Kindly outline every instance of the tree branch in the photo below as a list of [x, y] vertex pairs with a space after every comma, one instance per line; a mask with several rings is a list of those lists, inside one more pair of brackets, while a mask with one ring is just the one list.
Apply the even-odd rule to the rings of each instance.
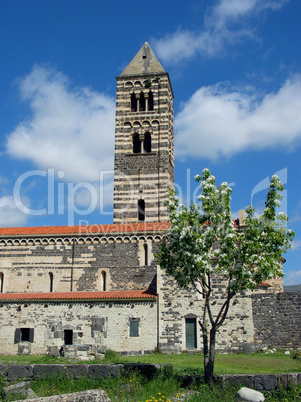
[[192, 281], [192, 285], [193, 285], [196, 291], [204, 297], [205, 295], [205, 293], [199, 290], [197, 286], [194, 281]]
[[234, 291], [231, 292], [228, 288], [228, 290], [227, 299], [226, 299], [221, 308], [215, 322], [216, 328], [217, 329], [222, 325], [227, 315], [230, 304], [231, 299], [235, 296], [236, 292]]

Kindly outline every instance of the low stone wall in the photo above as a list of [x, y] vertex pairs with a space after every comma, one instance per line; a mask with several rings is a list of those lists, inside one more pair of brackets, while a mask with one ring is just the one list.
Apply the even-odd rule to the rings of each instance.
[[127, 364], [93, 364], [89, 365], [83, 364], [72, 364], [68, 365], [52, 364], [22, 365], [18, 364], [6, 365], [0, 365], [0, 377], [4, 377], [8, 382], [21, 380], [24, 381], [34, 380], [44, 378], [52, 377], [58, 375], [70, 378], [80, 378], [86, 376], [93, 378], [101, 378], [115, 377], [129, 373], [129, 372], [138, 370], [140, 373], [148, 378], [152, 378], [164, 365], [143, 364], [135, 363], [129, 363]]
[[[132, 371], [139, 371], [141, 374], [150, 379], [165, 366], [160, 364], [156, 365], [150, 364], [128, 363], [130, 364], [118, 364], [64, 365], [53, 365], [49, 364], [41, 365], [0, 365], [0, 376], [5, 378], [8, 382], [21, 380], [27, 381], [60, 375], [72, 378], [80, 378], [86, 376], [93, 378], [102, 378], [115, 377], [127, 374]], [[283, 374], [279, 374], [219, 375], [215, 376], [216, 383], [221, 385], [226, 384], [230, 386], [244, 386], [261, 391], [268, 391], [278, 389], [280, 385], [285, 388], [290, 384], [296, 385], [301, 384], [301, 373], [287, 373]], [[182, 385], [185, 387], [194, 382], [199, 382], [203, 380], [203, 376], [181, 376]]]
[[[255, 374], [241, 375], [216, 375], [215, 380], [216, 384], [222, 385], [226, 385], [232, 387], [238, 387], [242, 386], [260, 391], [266, 391], [277, 390], [281, 386], [286, 388], [290, 385], [297, 385], [301, 384], [301, 373], [285, 373], [281, 374]], [[197, 383], [203, 381], [203, 376], [183, 376], [182, 381], [182, 386], [186, 387], [195, 382]]]

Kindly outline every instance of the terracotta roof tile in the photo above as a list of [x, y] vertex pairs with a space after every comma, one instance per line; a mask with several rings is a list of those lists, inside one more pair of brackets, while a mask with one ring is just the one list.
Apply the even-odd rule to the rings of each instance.
[[[52, 226], [30, 227], [10, 227], [0, 228], [0, 237], [11, 236], [27, 236], [50, 235], [83, 235], [112, 234], [142, 233], [149, 232], [166, 232], [170, 227], [170, 222], [144, 222], [142, 223], [134, 223], [112, 224], [100, 224], [68, 226]], [[234, 219], [234, 227], [238, 227], [237, 221]]]
[[95, 291], [81, 292], [43, 293], [4, 293], [0, 294], [0, 301], [45, 301], [50, 300], [60, 301], [85, 300], [113, 300], [136, 299], [156, 299], [156, 295], [154, 292], [139, 290], [132, 290], [130, 291], [101, 291], [103, 292]]
[[118, 234], [151, 232], [155, 231], [158, 232], [165, 232], [170, 226], [170, 222], [142, 222], [144, 223], [112, 224], [96, 224], [92, 225], [70, 226], [53, 226], [31, 227], [0, 228], [0, 236], [17, 236], [53, 235], [59, 235], [74, 234], [78, 235], [107, 234]]
[[258, 286], [266, 287], [270, 287], [272, 286], [268, 283], [266, 282], [261, 282]]

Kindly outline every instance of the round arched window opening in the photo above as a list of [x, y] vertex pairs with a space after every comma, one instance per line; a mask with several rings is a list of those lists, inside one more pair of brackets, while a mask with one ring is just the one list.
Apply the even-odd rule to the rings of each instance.
[[137, 99], [135, 94], [133, 92], [131, 95], [131, 111], [133, 112], [137, 112]]
[[52, 272], [50, 272], [49, 275], [49, 291], [52, 292], [53, 292], [53, 284], [54, 276]]
[[150, 153], [151, 151], [151, 135], [150, 133], [146, 133], [144, 137], [144, 152], [146, 153]]
[[141, 153], [141, 142], [139, 136], [139, 134], [135, 133], [133, 136], [133, 153]]
[[101, 273], [101, 291], [106, 291], [106, 273], [107, 272], [103, 271]]

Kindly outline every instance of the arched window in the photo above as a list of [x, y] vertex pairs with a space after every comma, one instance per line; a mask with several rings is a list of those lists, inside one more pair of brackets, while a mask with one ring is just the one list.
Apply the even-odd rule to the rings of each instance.
[[137, 101], [136, 96], [133, 92], [131, 95], [131, 111], [133, 112], [137, 112]]
[[145, 111], [145, 97], [143, 92], [140, 93], [139, 106], [139, 111]]
[[106, 273], [107, 272], [103, 271], [101, 273], [101, 291], [106, 291]]
[[145, 201], [141, 199], [139, 200], [138, 201], [138, 220], [141, 221], [145, 221]]
[[148, 264], [148, 246], [145, 242], [144, 247], [144, 265], [147, 266]]
[[49, 275], [49, 281], [50, 285], [49, 289], [51, 289], [48, 291], [53, 292], [53, 280], [54, 276], [52, 272], [50, 272]]
[[3, 293], [4, 283], [4, 274], [2, 273], [0, 273], [0, 293]]
[[154, 110], [154, 105], [153, 94], [150, 90], [148, 97], [148, 110], [150, 111]]
[[151, 152], [151, 137], [150, 133], [146, 133], [144, 139], [144, 152], [146, 153]]
[[139, 136], [139, 134], [135, 133], [133, 136], [133, 153], [141, 153], [141, 142]]

